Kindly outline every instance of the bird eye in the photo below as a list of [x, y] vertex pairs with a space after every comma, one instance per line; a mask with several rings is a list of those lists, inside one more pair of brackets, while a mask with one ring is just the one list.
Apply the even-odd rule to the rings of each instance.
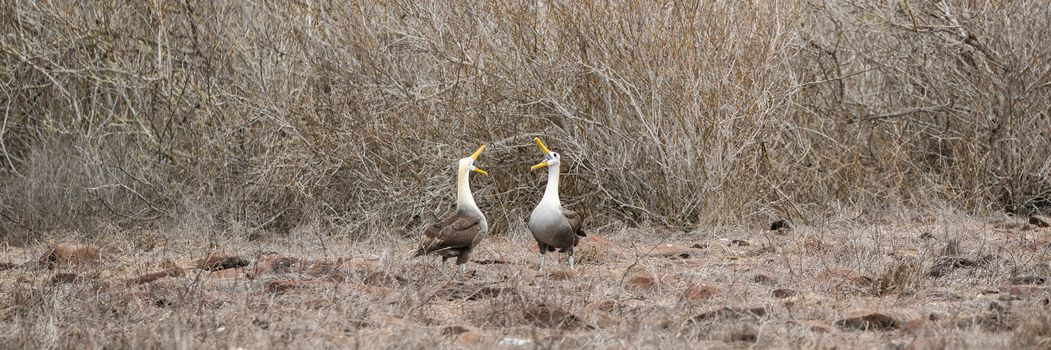
[[555, 158], [559, 158], [559, 154], [558, 153], [554, 153], [553, 151], [552, 156]]

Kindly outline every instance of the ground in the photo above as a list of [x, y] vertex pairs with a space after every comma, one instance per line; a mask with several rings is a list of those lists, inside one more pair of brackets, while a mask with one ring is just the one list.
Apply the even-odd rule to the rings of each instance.
[[1051, 323], [1045, 279], [1051, 275], [1051, 230], [1010, 218], [980, 219], [947, 215], [879, 223], [802, 225], [779, 231], [755, 228], [705, 228], [688, 231], [610, 225], [591, 229], [589, 238], [578, 250], [576, 271], [568, 271], [563, 254], [550, 254], [545, 272], [537, 272], [537, 254], [528, 233], [486, 237], [463, 275], [451, 264], [438, 270], [438, 257], [411, 258], [415, 237], [356, 241], [305, 231], [268, 239], [224, 238], [206, 234], [115, 230], [88, 241], [76, 233], [51, 233], [36, 243], [4, 246], [0, 258], [0, 347], [25, 348], [446, 348], [773, 348], [796, 349], [854, 348], [921, 349], [966, 348], [1046, 348], [1051, 346]]

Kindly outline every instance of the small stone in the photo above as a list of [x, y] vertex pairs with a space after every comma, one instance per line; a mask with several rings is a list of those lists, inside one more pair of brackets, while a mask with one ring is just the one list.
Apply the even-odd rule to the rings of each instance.
[[249, 261], [241, 257], [231, 253], [221, 252], [216, 252], [210, 254], [203, 258], [195, 262], [195, 266], [199, 269], [213, 271], [225, 269], [244, 267], [249, 265]]
[[1035, 276], [1018, 276], [1010, 279], [1010, 284], [1015, 285], [1041, 285], [1046, 282], [1043, 277]]
[[299, 263], [299, 259], [291, 257], [276, 255], [267, 255], [265, 256], [257, 256], [252, 272], [253, 277], [257, 277], [274, 274], [283, 274], [292, 272], [293, 266]]
[[754, 327], [750, 326], [745, 326], [744, 328], [738, 329], [730, 333], [728, 340], [730, 342], [742, 342], [753, 343], [757, 342], [758, 336], [758, 332]]
[[799, 292], [791, 289], [776, 289], [771, 293], [773, 297], [781, 299], [787, 298], [795, 296], [799, 294]]
[[729, 246], [742, 246], [740, 247], [747, 246], [751, 246], [751, 243], [745, 240], [737, 239], [735, 239], [730, 241]]
[[788, 220], [780, 219], [771, 223], [770, 227], [770, 231], [789, 231], [791, 230], [791, 226]]
[[687, 301], [693, 303], [705, 301], [722, 294], [722, 290], [716, 286], [704, 284], [691, 284], [685, 292], [684, 297]]
[[901, 322], [883, 313], [862, 310], [855, 313], [855, 316], [842, 319], [835, 322], [836, 325], [846, 329], [865, 330], [883, 330], [896, 329], [901, 327]]
[[633, 276], [626, 284], [630, 287], [640, 289], [651, 289], [659, 285], [660, 281], [660, 277], [653, 273], [646, 272], [642, 272]]
[[230, 269], [225, 269], [213, 271], [209, 272], [206, 276], [209, 278], [220, 279], [233, 279], [246, 278], [246, 271], [242, 268], [228, 268]]
[[99, 249], [91, 245], [80, 245], [63, 243], [56, 246], [41, 256], [39, 262], [51, 269], [57, 266], [79, 266], [85, 264], [98, 262], [99, 258]]
[[692, 249], [686, 247], [668, 244], [656, 245], [651, 253], [648, 256], [657, 256], [671, 258], [686, 259], [692, 257], [693, 253]]
[[1029, 223], [1033, 225], [1038, 227], [1043, 228], [1051, 227], [1051, 217], [1046, 216], [1034, 213], [1029, 216]]
[[573, 314], [558, 307], [542, 303], [525, 309], [523, 317], [527, 320], [532, 322], [537, 326], [549, 328], [556, 328], [566, 330], [570, 330], [582, 328], [588, 329], [593, 328], [585, 322]]
[[755, 275], [753, 279], [754, 282], [766, 285], [775, 285], [778, 283], [776, 279], [765, 274], [760, 273]]

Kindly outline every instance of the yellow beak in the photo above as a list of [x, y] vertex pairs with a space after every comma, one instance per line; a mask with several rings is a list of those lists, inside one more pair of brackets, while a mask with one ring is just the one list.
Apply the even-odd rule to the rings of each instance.
[[545, 167], [549, 165], [547, 161], [545, 161], [531, 167], [531, 170], [534, 170]]
[[534, 140], [540, 149], [546, 154], [550, 154], [551, 152], [543, 143], [539, 138], [540, 137], [535, 137]]
[[480, 168], [475, 167], [473, 170], [474, 172], [479, 173], [483, 175], [489, 175], [486, 171]]
[[476, 161], [477, 161], [478, 158], [485, 149], [486, 147], [485, 145], [481, 145], [470, 157], [471, 158]]

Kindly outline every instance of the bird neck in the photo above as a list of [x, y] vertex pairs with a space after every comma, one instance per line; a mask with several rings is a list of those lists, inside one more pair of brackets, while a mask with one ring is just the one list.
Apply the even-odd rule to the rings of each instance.
[[540, 203], [553, 203], [560, 206], [559, 191], [558, 189], [559, 185], [559, 180], [560, 172], [559, 165], [548, 166], [548, 179], [543, 197]]
[[457, 176], [457, 212], [468, 211], [478, 211], [478, 209], [471, 190], [469, 181], [470, 171], [466, 169], [459, 169]]

